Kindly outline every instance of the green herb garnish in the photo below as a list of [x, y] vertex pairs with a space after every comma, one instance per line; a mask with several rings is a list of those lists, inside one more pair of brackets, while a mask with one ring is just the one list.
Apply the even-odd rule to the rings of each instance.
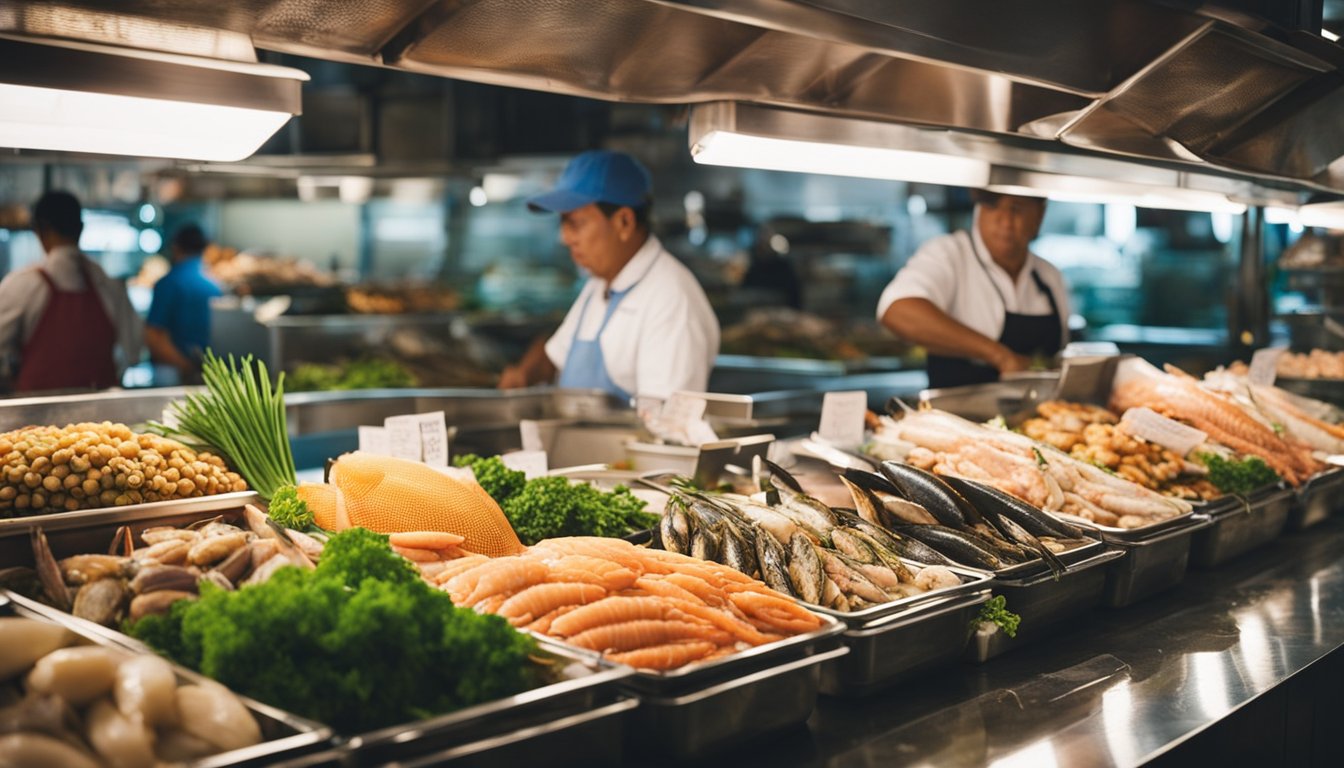
[[1222, 493], [1245, 495], [1264, 487], [1278, 483], [1281, 477], [1258, 456], [1250, 456], [1242, 459], [1226, 458], [1214, 453], [1201, 453], [1195, 457], [1209, 469], [1209, 479]]
[[982, 607], [973, 625], [992, 624], [996, 625], [1010, 638], [1014, 638], [1021, 620], [1019, 615], [1006, 610], [1006, 598], [1000, 594], [991, 598]]

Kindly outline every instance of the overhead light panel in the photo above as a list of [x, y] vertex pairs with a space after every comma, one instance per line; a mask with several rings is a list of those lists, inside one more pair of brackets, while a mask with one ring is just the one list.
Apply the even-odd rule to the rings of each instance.
[[1052, 201], [1090, 204], [1127, 205], [1139, 208], [1233, 214], [1240, 214], [1246, 212], [1246, 205], [1229, 199], [1226, 195], [1211, 191], [1177, 186], [1164, 187], [1084, 177], [996, 167], [987, 186], [989, 190], [1005, 194], [1047, 198]]
[[921, 128], [728, 102], [694, 106], [691, 118], [690, 145], [692, 156], [697, 163], [746, 168], [978, 187], [989, 180], [990, 165], [984, 161], [921, 149]]
[[294, 115], [300, 114], [300, 88], [308, 78], [301, 70], [246, 62], [236, 62], [79, 43], [39, 41], [0, 35], [0, 147], [228, 162], [249, 157]]

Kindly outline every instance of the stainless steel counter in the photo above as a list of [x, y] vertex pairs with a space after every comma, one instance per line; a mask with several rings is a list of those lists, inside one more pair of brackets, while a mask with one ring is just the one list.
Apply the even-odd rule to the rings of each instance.
[[1124, 609], [1100, 609], [1047, 642], [1019, 649], [981, 666], [964, 664], [864, 700], [823, 700], [804, 729], [722, 756], [715, 765], [1131, 766], [1146, 763], [1264, 765], [1344, 765], [1344, 748], [1336, 734], [1343, 705], [1338, 694], [1344, 673], [1344, 520], [1334, 519], [1306, 533], [1289, 534], [1271, 546], [1211, 571], [1191, 573], [1177, 590]]

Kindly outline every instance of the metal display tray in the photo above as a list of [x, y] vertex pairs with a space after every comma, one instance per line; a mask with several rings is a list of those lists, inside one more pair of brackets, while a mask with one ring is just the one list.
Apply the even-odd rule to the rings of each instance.
[[1123, 607], [1176, 587], [1183, 582], [1188, 569], [1192, 541], [1195, 533], [1211, 525], [1211, 519], [1203, 515], [1184, 516], [1183, 524], [1179, 526], [1164, 526], [1161, 530], [1142, 538], [1111, 539], [1111, 545], [1123, 551], [1124, 556], [1116, 560], [1108, 570], [1102, 604], [1107, 607]]
[[[271, 765], [285, 758], [323, 748], [330, 743], [332, 732], [327, 727], [235, 693], [240, 702], [250, 711], [260, 727], [263, 741], [255, 745], [216, 754], [191, 763], [192, 768], [222, 768], [226, 766], [252, 766]], [[14, 615], [60, 625], [96, 645], [116, 647], [138, 653], [153, 653], [144, 646], [120, 634], [37, 603], [5, 590], [0, 590], [0, 615]], [[180, 682], [203, 683], [207, 679], [193, 671], [173, 664], [173, 669]], [[118, 642], [121, 637], [127, 642]]]
[[1296, 494], [1294, 490], [1280, 485], [1260, 489], [1245, 498], [1228, 496], [1209, 504], [1202, 512], [1212, 520], [1210, 526], [1196, 533], [1193, 539], [1190, 560], [1197, 567], [1214, 567], [1276, 539], [1284, 530]]
[[148, 528], [160, 526], [184, 526], [194, 522], [218, 516], [229, 522], [240, 523], [245, 504], [260, 503], [260, 497], [250, 491], [189, 499], [31, 517], [0, 521], [0, 568], [12, 566], [34, 566], [30, 532], [40, 527], [44, 532], [57, 559], [78, 554], [105, 553], [120, 528], [126, 526], [135, 537]]
[[[511, 760], [526, 758], [526, 765], [556, 766], [577, 764], [576, 753], [559, 748], [573, 738], [576, 731], [597, 736], [619, 745], [622, 732], [622, 717], [639, 702], [621, 692], [621, 684], [635, 672], [632, 668], [581, 654], [555, 643], [542, 643], [542, 650], [560, 661], [583, 665], [588, 670], [581, 676], [425, 720], [383, 728], [352, 737], [342, 746], [348, 761], [358, 765], [381, 765], [393, 761], [404, 764], [519, 764]], [[583, 753], [583, 765], [620, 765], [620, 755], [597, 751]]]
[[996, 579], [993, 592], [1006, 598], [1006, 609], [1021, 616], [1021, 623], [1015, 637], [1010, 638], [1000, 630], [990, 633], [975, 632], [966, 650], [966, 658], [979, 664], [1021, 645], [1049, 635], [1050, 628], [1058, 622], [1085, 614], [1100, 603], [1108, 569], [1103, 567], [1124, 556], [1123, 551], [1096, 543], [1103, 549], [1091, 557], [1075, 564], [1064, 574], [1057, 578], [1049, 572], [1018, 580]]
[[47, 532], [73, 528], [83, 528], [106, 524], [117, 526], [144, 522], [159, 525], [172, 524], [164, 521], [174, 517], [241, 508], [248, 503], [261, 504], [260, 496], [251, 490], [184, 499], [38, 515], [0, 519], [0, 538], [12, 536], [26, 536], [33, 528], [40, 527]]
[[1312, 477], [1296, 490], [1294, 500], [1286, 526], [1288, 530], [1302, 530], [1323, 522], [1331, 515], [1344, 511], [1344, 469], [1332, 469]]
[[948, 596], [906, 612], [892, 615], [864, 626], [847, 630], [840, 638], [850, 653], [824, 664], [821, 671], [820, 692], [826, 695], [844, 697], [867, 695], [952, 662], [963, 653], [970, 631], [970, 624], [991, 594], [988, 584], [976, 593]]
[[746, 744], [780, 730], [805, 723], [815, 707], [823, 665], [848, 654], [849, 648], [832, 647], [802, 656], [790, 656], [755, 671], [719, 681], [698, 689], [669, 695], [639, 691], [640, 706], [632, 712], [626, 732], [625, 746], [627, 759], [640, 762], [690, 762], [730, 747]]
[[[945, 566], [962, 580], [960, 585], [933, 590], [877, 605], [858, 611], [846, 612], [807, 603], [803, 603], [809, 610], [830, 616], [843, 623], [848, 630], [868, 628], [884, 622], [897, 615], [905, 616], [930, 604], [941, 604], [950, 598], [967, 596], [983, 592], [987, 595], [994, 576], [989, 572], [957, 566]], [[908, 566], [920, 568], [929, 566], [909, 559], [901, 558]]]
[[[620, 687], [640, 700], [640, 706], [628, 717], [626, 731], [626, 760], [642, 762], [685, 761], [699, 758], [805, 721], [813, 709], [818, 694], [821, 664], [849, 653], [839, 642], [846, 625], [831, 616], [821, 615], [822, 625], [817, 630], [753, 648], [715, 660], [665, 672], [638, 670], [621, 681]], [[541, 636], [547, 644], [558, 644], [581, 657], [601, 657], [595, 652], [571, 647], [558, 640]]]
[[[997, 580], [1018, 580], [1027, 579], [1043, 573], [1050, 573], [1048, 566], [1042, 559], [1038, 558], [1024, 562], [1007, 566], [991, 572]], [[1071, 571], [1074, 566], [1088, 561], [1106, 547], [1102, 541], [1092, 541], [1057, 554], [1058, 559]]]

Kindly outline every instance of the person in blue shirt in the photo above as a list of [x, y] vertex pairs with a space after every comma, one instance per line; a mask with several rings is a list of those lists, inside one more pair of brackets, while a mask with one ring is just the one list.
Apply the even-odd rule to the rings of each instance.
[[155, 382], [165, 385], [199, 382], [201, 361], [211, 338], [210, 299], [223, 294], [220, 288], [206, 273], [201, 259], [207, 241], [200, 227], [194, 224], [185, 224], [177, 230], [170, 243], [170, 253], [173, 264], [169, 272], [155, 284], [144, 336], [155, 367]]

